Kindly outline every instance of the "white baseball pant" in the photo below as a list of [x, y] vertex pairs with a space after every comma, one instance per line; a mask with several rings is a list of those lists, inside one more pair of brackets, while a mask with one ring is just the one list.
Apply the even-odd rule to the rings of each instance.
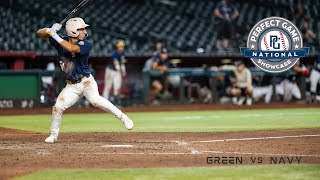
[[272, 85], [267, 85], [269, 86], [253, 87], [253, 99], [254, 97], [255, 101], [257, 101], [262, 97], [264, 97], [264, 102], [266, 103], [270, 103], [272, 97], [273, 91], [272, 89]]
[[320, 79], [320, 72], [316, 70], [313, 69], [311, 72], [310, 77], [310, 90], [312, 93], [316, 93], [317, 87], [317, 85]]
[[284, 79], [286, 80], [281, 81], [279, 85], [278, 83], [276, 86], [276, 90], [277, 94], [278, 94], [284, 97], [284, 101], [290, 101], [292, 98], [292, 96], [296, 98], [297, 99], [301, 99], [301, 93], [299, 88], [297, 84], [289, 81], [290, 80]]
[[74, 104], [81, 98], [85, 96], [88, 101], [94, 106], [99, 108], [105, 111], [109, 112], [109, 111], [113, 114], [118, 118], [122, 116], [122, 111], [120, 110], [116, 107], [109, 101], [105, 99], [99, 95], [98, 88], [97, 84], [92, 75], [91, 74], [89, 78], [85, 77], [84, 77], [80, 83], [72, 84], [67, 84], [65, 88], [61, 91], [57, 99], [52, 111], [52, 123], [51, 130], [57, 133], [58, 133], [61, 125], [62, 117], [63, 112]]
[[104, 98], [109, 99], [110, 92], [113, 85], [113, 93], [115, 96], [119, 95], [119, 93], [122, 83], [122, 76], [120, 71], [116, 71], [111, 69], [107, 67], [105, 70], [104, 88], [103, 95]]

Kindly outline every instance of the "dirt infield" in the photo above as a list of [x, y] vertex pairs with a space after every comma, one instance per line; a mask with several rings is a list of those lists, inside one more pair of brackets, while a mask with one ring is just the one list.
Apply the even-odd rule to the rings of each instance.
[[[0, 128], [0, 178], [4, 179], [33, 172], [45, 168], [116, 168], [151, 167], [175, 167], [198, 166], [212, 166], [223, 165], [223, 157], [229, 157], [228, 160], [232, 160], [232, 157], [242, 158], [241, 164], [253, 164], [250, 157], [261, 157], [263, 164], [278, 163], [283, 164], [296, 163], [320, 163], [320, 128], [310, 129], [271, 131], [241, 132], [215, 133], [69, 133], [61, 134], [59, 138], [59, 142], [55, 144], [45, 144], [44, 141], [48, 134], [36, 133]], [[216, 157], [211, 159], [216, 161], [220, 157], [219, 164], [217, 161], [213, 164], [207, 164], [207, 157]], [[227, 161], [227, 164], [233, 164], [232, 161]]]

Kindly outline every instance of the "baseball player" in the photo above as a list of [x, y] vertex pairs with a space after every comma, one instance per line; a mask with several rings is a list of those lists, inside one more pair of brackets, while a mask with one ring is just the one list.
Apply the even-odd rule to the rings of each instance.
[[230, 94], [235, 97], [239, 98], [237, 104], [242, 105], [245, 101], [248, 106], [252, 106], [252, 97], [253, 91], [252, 80], [252, 76], [250, 70], [247, 68], [242, 60], [239, 60], [235, 62], [235, 66], [231, 65], [224, 65], [220, 67], [220, 69], [225, 70], [230, 70], [234, 72], [235, 76], [235, 82], [234, 82], [232, 87], [228, 90], [226, 91], [230, 91], [227, 93]]
[[312, 69], [310, 76], [310, 88], [312, 99], [313, 102], [317, 102], [316, 101], [317, 85], [320, 80], [320, 55], [318, 55], [316, 61], [314, 63], [314, 69]]
[[57, 33], [63, 25], [56, 23], [50, 28], [44, 28], [37, 31], [38, 36], [49, 41], [52, 46], [56, 48], [60, 61], [60, 65], [66, 79], [67, 84], [64, 89], [60, 92], [52, 111], [52, 116], [51, 135], [45, 139], [45, 143], [52, 143], [57, 142], [59, 131], [61, 125], [62, 115], [65, 110], [77, 102], [81, 97], [85, 96], [87, 99], [93, 106], [98, 107], [105, 111], [110, 111], [120, 120], [124, 123], [125, 127], [129, 130], [133, 129], [134, 124], [125, 114], [111, 103], [99, 95], [97, 84], [90, 72], [88, 65], [89, 53], [92, 46], [90, 42], [85, 38], [89, 37], [85, 27], [90, 26], [86, 24], [82, 18], [70, 18], [66, 23], [66, 31], [68, 36], [63, 36]]
[[116, 51], [112, 54], [111, 61], [108, 61], [105, 71], [104, 89], [103, 94], [104, 98], [109, 99], [110, 89], [111, 91], [112, 85], [113, 87], [113, 95], [118, 98], [120, 88], [121, 88], [122, 83], [122, 79], [126, 74], [125, 62], [126, 62], [124, 54], [125, 42], [121, 40], [116, 43]]
[[298, 100], [302, 99], [301, 98], [301, 92], [297, 84], [297, 76], [299, 75], [303, 75], [307, 76], [309, 73], [308, 69], [302, 65], [300, 64], [300, 60], [298, 60], [292, 69], [293, 70], [295, 74], [293, 75], [288, 75], [282, 78], [282, 81], [278, 84], [276, 86], [276, 93], [282, 97], [285, 102], [287, 102], [291, 101], [293, 97]]
[[257, 81], [260, 81], [260, 83], [256, 82], [254, 86], [253, 87], [253, 98], [256, 102], [260, 101], [258, 100], [263, 97], [265, 103], [270, 103], [273, 94], [272, 83], [272, 77], [267, 75], [262, 75], [264, 76], [255, 76], [253, 79]]
[[[166, 48], [162, 48], [160, 51], [160, 53], [155, 56], [152, 63], [151, 68], [151, 69], [155, 71], [159, 71], [162, 74], [168, 70], [170, 64], [169, 62], [168, 51]], [[166, 77], [160, 76], [162, 77], [153, 77], [152, 80], [151, 85], [152, 89], [150, 93], [150, 99], [153, 105], [154, 104], [159, 104], [159, 103], [156, 99], [162, 90], [164, 89], [166, 90], [169, 83], [168, 78]]]

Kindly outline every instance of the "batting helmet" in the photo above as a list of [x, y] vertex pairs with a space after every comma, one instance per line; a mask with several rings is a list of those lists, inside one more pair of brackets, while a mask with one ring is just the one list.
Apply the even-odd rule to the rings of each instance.
[[118, 40], [120, 41], [117, 41], [115, 45], [116, 45], [117, 49], [119, 47], [125, 47], [125, 42], [122, 40]]
[[72, 18], [67, 21], [66, 24], [66, 31], [68, 36], [71, 37], [78, 37], [79, 34], [78, 29], [80, 29], [88, 27], [89, 25], [85, 23], [83, 19], [78, 17], [74, 18]]

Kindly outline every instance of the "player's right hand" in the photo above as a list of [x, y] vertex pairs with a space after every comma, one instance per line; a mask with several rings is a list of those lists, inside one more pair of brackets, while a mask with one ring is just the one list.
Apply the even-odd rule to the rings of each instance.
[[52, 24], [54, 25], [50, 28], [53, 29], [57, 32], [61, 29], [62, 25], [63, 24], [56, 23], [54, 24]]

